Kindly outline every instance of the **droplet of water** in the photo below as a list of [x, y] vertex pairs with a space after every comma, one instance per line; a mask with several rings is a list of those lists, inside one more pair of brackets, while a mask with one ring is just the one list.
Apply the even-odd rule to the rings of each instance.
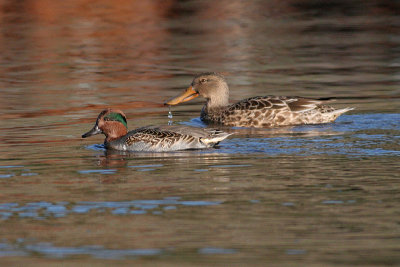
[[171, 110], [171, 107], [169, 106], [168, 118], [170, 119], [174, 118], [173, 117]]
[[168, 119], [169, 117], [168, 124], [168, 125], [172, 125], [172, 120], [173, 116], [171, 110], [171, 106], [169, 106]]

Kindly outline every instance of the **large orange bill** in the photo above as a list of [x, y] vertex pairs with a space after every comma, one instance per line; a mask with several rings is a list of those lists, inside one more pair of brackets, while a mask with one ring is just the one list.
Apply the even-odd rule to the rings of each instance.
[[192, 86], [191, 86], [185, 90], [184, 93], [181, 94], [165, 102], [165, 105], [176, 105], [180, 103], [188, 101], [200, 95], [194, 90]]

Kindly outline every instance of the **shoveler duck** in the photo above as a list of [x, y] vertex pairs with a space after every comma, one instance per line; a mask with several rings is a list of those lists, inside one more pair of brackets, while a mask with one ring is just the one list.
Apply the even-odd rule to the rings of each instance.
[[258, 96], [245, 99], [233, 104], [229, 104], [229, 88], [225, 79], [221, 74], [211, 72], [199, 74], [195, 76], [190, 86], [181, 94], [167, 101], [164, 105], [174, 105], [188, 101], [200, 95], [206, 99], [206, 103], [202, 109], [200, 117], [203, 122], [210, 123], [215, 123], [228, 126], [245, 127], [271, 127], [292, 125], [329, 123], [334, 121], [342, 114], [354, 108], [349, 108], [337, 109], [323, 104], [323, 100], [292, 96]]
[[113, 109], [105, 109], [99, 114], [94, 127], [81, 137], [84, 138], [102, 133], [106, 136], [104, 144], [108, 148], [125, 151], [144, 151], [159, 152], [192, 149], [200, 149], [213, 147], [232, 134], [213, 129], [208, 129], [185, 126], [172, 125], [162, 126], [147, 126], [133, 130], [128, 132], [126, 115], [121, 110]]

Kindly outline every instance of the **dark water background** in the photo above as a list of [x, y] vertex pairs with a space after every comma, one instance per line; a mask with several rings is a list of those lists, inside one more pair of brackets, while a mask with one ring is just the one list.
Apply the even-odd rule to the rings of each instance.
[[[242, 1], [238, 0], [206, 1], [91, 1], [87, 0], [57, 1], [0, 1], [0, 265], [116, 265], [206, 265], [365, 266], [400, 265], [400, 4], [396, 1]], [[309, 97], [335, 97], [334, 106], [357, 108], [341, 117], [333, 124], [258, 130], [240, 129], [217, 149], [169, 153], [120, 153], [103, 150], [101, 136], [83, 140], [79, 136], [92, 127], [99, 112], [106, 107], [118, 107], [127, 114], [130, 129], [144, 125], [168, 123], [167, 110], [161, 103], [188, 86], [194, 74], [205, 71], [219, 71], [225, 75], [231, 87], [231, 100], [237, 100], [256, 95], [299, 95]], [[172, 109], [174, 123], [205, 127], [198, 118], [203, 100], [197, 99]]]

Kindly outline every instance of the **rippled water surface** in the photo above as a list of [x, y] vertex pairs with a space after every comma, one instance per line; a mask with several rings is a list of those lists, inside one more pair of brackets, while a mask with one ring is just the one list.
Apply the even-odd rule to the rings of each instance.
[[[391, 1], [172, 1], [84, 1], [0, 1], [0, 184], [0, 265], [75, 265], [200, 266], [272, 266], [377, 266], [400, 265], [400, 6]], [[234, 134], [215, 149], [162, 153], [131, 153], [104, 150], [102, 136], [85, 139], [79, 137], [92, 127], [99, 112], [106, 107], [118, 107], [127, 114], [129, 129], [150, 124], [181, 124], [207, 128], [198, 117], [204, 100], [199, 98], [172, 108], [173, 119], [168, 118], [168, 109], [161, 104], [188, 86], [194, 74], [205, 71], [219, 71], [225, 75], [230, 86], [232, 101], [256, 95], [299, 95], [309, 97], [333, 97], [332, 106], [355, 108], [331, 124], [263, 129], [223, 128]]]

